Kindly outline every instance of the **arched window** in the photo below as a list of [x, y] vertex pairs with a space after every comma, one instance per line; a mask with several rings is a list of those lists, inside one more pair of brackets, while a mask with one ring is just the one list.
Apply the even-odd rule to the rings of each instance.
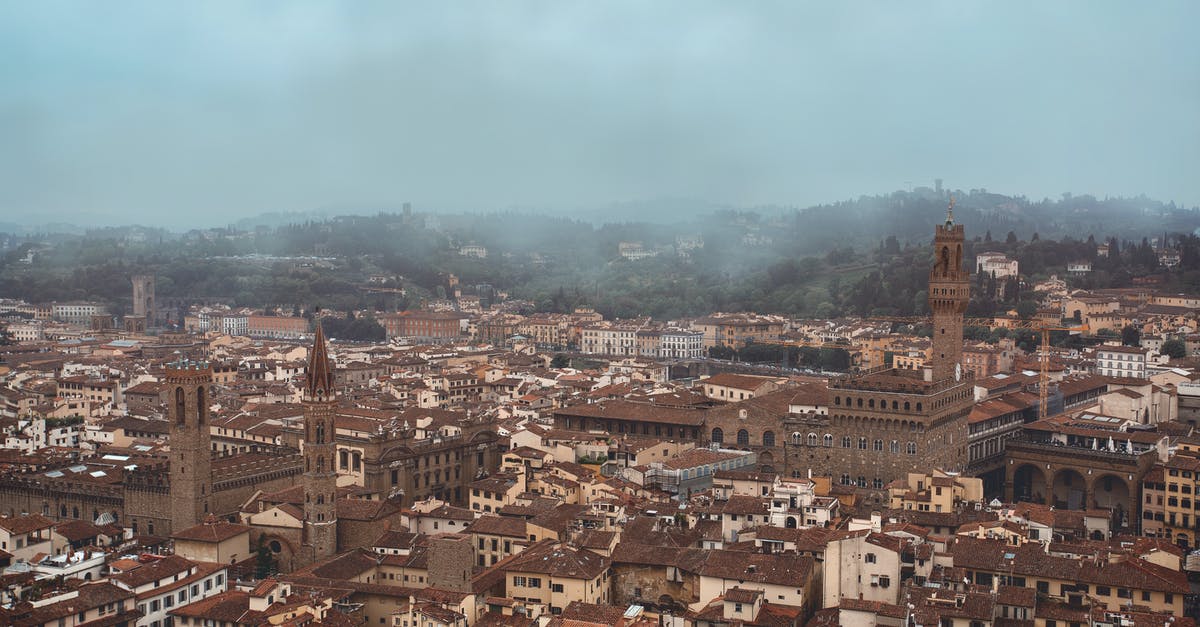
[[852, 445], [850, 436], [842, 436], [841, 446], [844, 448], [851, 448]]
[[833, 447], [833, 436], [830, 434], [825, 434], [823, 439], [824, 447]]
[[197, 389], [197, 408], [198, 424], [202, 425], [205, 424], [206, 414], [206, 409], [205, 387], [200, 385]]
[[907, 454], [912, 455], [916, 455], [916, 444], [913, 442], [907, 442]]
[[798, 446], [802, 445], [803, 441], [803, 437], [801, 433], [797, 432], [793, 432], [791, 435], [791, 440], [793, 445]]
[[890, 443], [890, 452], [897, 455], [900, 451], [900, 446], [898, 440], [892, 440]]
[[911, 407], [910, 408], [910, 403], [909, 401], [905, 401], [903, 405], [903, 408], [905, 411], [909, 411]]
[[868, 446], [866, 437], [860, 437], [858, 443], [858, 448], [861, 450], [867, 450]]
[[710, 441], [718, 444], [723, 443], [723, 431], [721, 428], [717, 427], [712, 429]]
[[750, 440], [749, 436], [748, 431], [744, 429], [740, 429], [737, 433], [736, 438], [738, 446], [748, 446]]
[[841, 405], [841, 397], [837, 396], [835, 396], [835, 405]]
[[807, 441], [809, 446], [813, 446], [813, 447], [817, 446], [818, 442], [818, 438], [817, 434], [813, 433], [809, 433], [807, 437]]
[[175, 393], [176, 419], [178, 424], [184, 424], [185, 420], [186, 407], [185, 400], [185, 393], [183, 387], [177, 387]]
[[323, 444], [325, 441], [325, 427], [323, 422], [318, 422], [316, 426], [315, 437], [314, 442], [318, 444]]
[[771, 431], [765, 431], [762, 435], [762, 445], [765, 447], [773, 447], [776, 445], [775, 440], [775, 434]]
[[922, 404], [921, 402], [917, 402], [916, 405], [916, 410], [917, 412], [921, 412], [922, 410]]
[[897, 410], [899, 406], [898, 403], [898, 401], [893, 400], [892, 403], [892, 408], [893, 410]]
[[868, 407], [870, 408], [874, 408], [875, 406], [875, 400], [873, 399], [869, 399], [868, 402]]
[[324, 472], [325, 468], [324, 456], [319, 456], [317, 460], [317, 472], [320, 473]]
[[874, 450], [881, 452], [883, 451], [883, 440], [877, 438], [874, 442]]

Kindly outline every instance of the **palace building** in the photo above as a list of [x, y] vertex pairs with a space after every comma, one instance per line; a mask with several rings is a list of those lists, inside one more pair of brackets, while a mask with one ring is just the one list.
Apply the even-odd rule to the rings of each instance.
[[963, 318], [970, 297], [969, 276], [963, 265], [964, 226], [953, 223], [953, 200], [944, 223], [936, 226], [934, 241], [935, 260], [929, 276], [929, 306], [932, 314], [933, 338], [932, 361], [923, 371], [881, 367], [854, 376], [830, 380], [826, 413], [808, 412], [794, 420], [794, 429], [787, 452], [786, 465], [793, 469], [810, 469], [815, 473], [832, 474], [835, 482], [878, 490], [912, 472], [934, 468], [964, 472], [967, 462], [968, 416], [974, 404], [972, 375], [962, 368]]

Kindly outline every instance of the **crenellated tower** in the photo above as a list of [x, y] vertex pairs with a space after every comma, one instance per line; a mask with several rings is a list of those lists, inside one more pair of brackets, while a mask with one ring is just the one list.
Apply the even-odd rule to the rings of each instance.
[[169, 463], [171, 514], [171, 532], [176, 532], [199, 524], [209, 514], [212, 491], [211, 440], [208, 421], [211, 398], [210, 389], [213, 379], [211, 366], [206, 362], [191, 361], [183, 358], [167, 364], [165, 378], [169, 391], [170, 441], [170, 459]]
[[326, 342], [322, 329], [318, 323], [314, 344], [311, 350], [307, 367], [303, 398], [305, 424], [303, 448], [304, 466], [303, 484], [305, 497], [304, 508], [304, 542], [310, 547], [314, 561], [335, 555], [337, 547], [336, 478], [335, 461], [336, 457], [335, 432], [336, 395], [333, 368], [327, 353]]
[[953, 214], [954, 201], [951, 197], [945, 223], [936, 226], [934, 244], [935, 260], [929, 277], [928, 302], [932, 316], [933, 330], [932, 381], [939, 381], [955, 378], [961, 371], [963, 336], [963, 317], [969, 302], [969, 273], [964, 269], [963, 260], [964, 225], [954, 223]]

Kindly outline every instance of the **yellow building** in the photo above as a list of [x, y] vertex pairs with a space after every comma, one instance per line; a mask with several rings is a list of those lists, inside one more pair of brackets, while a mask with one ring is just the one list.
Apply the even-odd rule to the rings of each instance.
[[608, 577], [610, 562], [608, 558], [584, 549], [578, 550], [557, 542], [547, 541], [535, 544], [516, 556], [504, 567], [507, 596], [516, 600], [548, 605], [552, 614], [560, 614], [566, 606], [575, 601], [603, 605], [609, 602], [610, 583]]
[[1040, 596], [1077, 604], [1088, 598], [1112, 611], [1117, 611], [1134, 603], [1154, 611], [1182, 615], [1184, 608], [1184, 596], [1190, 593], [1190, 586], [1186, 575], [1179, 568], [1179, 558], [1160, 551], [1145, 555], [1112, 553], [1104, 559], [1047, 553], [1041, 543], [1031, 542], [1017, 546], [1000, 539], [981, 539], [958, 536], [950, 550], [954, 567], [963, 569], [967, 580], [980, 586], [1008, 585], [1035, 589]]
[[931, 473], [908, 473], [907, 479], [895, 481], [888, 486], [890, 507], [894, 509], [939, 512], [953, 512], [962, 504], [982, 501], [984, 497], [982, 479], [964, 476], [935, 468]]

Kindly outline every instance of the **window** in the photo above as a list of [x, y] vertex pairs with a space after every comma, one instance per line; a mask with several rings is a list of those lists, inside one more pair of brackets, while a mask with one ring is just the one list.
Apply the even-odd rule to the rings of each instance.
[[818, 440], [818, 436], [814, 433], [810, 433], [807, 438], [809, 446], [813, 446], [813, 447], [817, 446]]
[[1049, 582], [1045, 581], [1038, 581], [1036, 584], [1036, 590], [1040, 593], [1045, 594], [1049, 594]]
[[900, 454], [900, 446], [898, 440], [892, 440], [890, 443], [890, 447], [889, 449], [892, 454]]
[[868, 441], [866, 437], [860, 437], [858, 441], [858, 448], [861, 450], [867, 450], [868, 446]]
[[562, 584], [551, 584], [551, 591], [557, 593], [562, 593], [564, 589]]
[[1097, 586], [1096, 591], [1097, 596], [1111, 596], [1111, 591], [1110, 587], [1106, 586]]
[[528, 587], [535, 588], [541, 588], [541, 582], [540, 578], [528, 578]]
[[851, 448], [852, 445], [850, 436], [842, 436], [841, 446], [844, 448]]
[[833, 447], [833, 436], [830, 434], [825, 434], [823, 439], [824, 447]]
[[516, 587], [526, 587], [526, 578], [522, 577], [514, 576], [513, 579], [513, 585]]
[[723, 443], [723, 430], [719, 428], [713, 428], [711, 434], [711, 441], [718, 444]]
[[736, 436], [737, 446], [749, 446], [749, 442], [750, 440], [749, 436], [748, 431], [744, 429], [739, 429]]
[[882, 452], [883, 450], [883, 440], [877, 438], [874, 442], [874, 450]]
[[907, 442], [907, 454], [912, 455], [916, 455], [916, 444], [913, 442]]
[[875, 553], [867, 553], [865, 556], [865, 563], [869, 563], [873, 564], [877, 562]]
[[801, 446], [803, 443], [803, 436], [798, 432], [793, 432], [791, 435], [791, 441], [794, 446]]
[[775, 435], [773, 431], [765, 431], [762, 435], [762, 445], [765, 447], [775, 447]]

